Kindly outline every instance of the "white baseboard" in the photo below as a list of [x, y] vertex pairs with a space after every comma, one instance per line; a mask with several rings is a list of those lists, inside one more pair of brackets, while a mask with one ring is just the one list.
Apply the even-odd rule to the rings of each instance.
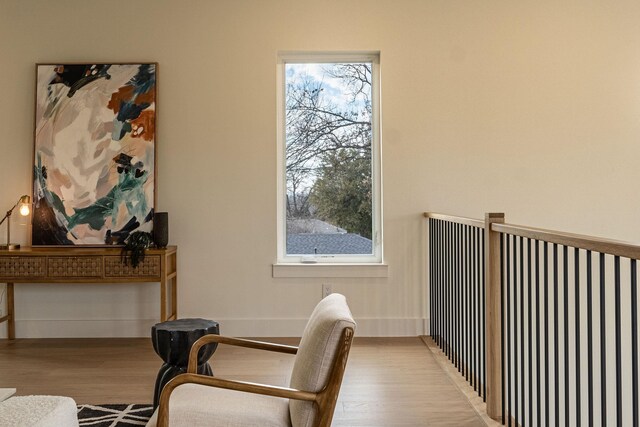
[[[152, 319], [110, 320], [86, 320], [16, 320], [16, 338], [78, 338], [97, 337], [101, 338], [110, 337], [148, 337], [150, 329], [157, 321]], [[1, 337], [6, 338], [6, 333], [3, 329]]]
[[[107, 320], [16, 320], [16, 337], [21, 338], [74, 338], [97, 337], [149, 337], [150, 328], [159, 320], [154, 319]], [[307, 318], [291, 319], [212, 319], [219, 322], [222, 334], [231, 336], [248, 337], [296, 337], [301, 335], [307, 322]], [[357, 326], [356, 336], [367, 337], [415, 336], [428, 334], [428, 320], [423, 318], [356, 318]], [[0, 338], [6, 338], [5, 322], [0, 327]]]

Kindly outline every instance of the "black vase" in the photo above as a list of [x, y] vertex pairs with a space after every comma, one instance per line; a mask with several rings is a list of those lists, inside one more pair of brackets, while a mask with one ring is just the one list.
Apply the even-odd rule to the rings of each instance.
[[153, 219], [153, 237], [155, 245], [159, 248], [163, 248], [167, 247], [168, 243], [168, 212], [155, 212]]

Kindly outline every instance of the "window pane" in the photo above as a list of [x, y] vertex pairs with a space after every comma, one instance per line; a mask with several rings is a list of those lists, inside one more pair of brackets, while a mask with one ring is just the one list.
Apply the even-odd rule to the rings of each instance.
[[369, 255], [373, 254], [372, 239], [372, 216], [373, 212], [372, 187], [372, 63], [289, 63], [285, 65], [285, 85], [286, 183], [286, 255]]

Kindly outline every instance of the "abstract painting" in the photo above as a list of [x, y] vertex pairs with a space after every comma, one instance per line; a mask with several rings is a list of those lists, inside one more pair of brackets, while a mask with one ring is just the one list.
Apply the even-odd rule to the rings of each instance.
[[33, 246], [88, 245], [92, 246], [122, 244], [133, 231], [151, 231], [155, 203], [156, 63], [140, 63], [136, 64], [37, 64], [36, 69], [36, 103], [33, 184], [33, 210], [31, 240]]

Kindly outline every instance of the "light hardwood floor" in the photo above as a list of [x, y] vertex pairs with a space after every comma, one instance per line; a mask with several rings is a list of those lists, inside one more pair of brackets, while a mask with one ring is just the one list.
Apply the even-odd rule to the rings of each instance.
[[[420, 339], [416, 338], [356, 338], [350, 356], [333, 422], [333, 426], [412, 426], [485, 426], [467, 399], [436, 361], [434, 355]], [[151, 403], [155, 376], [162, 362], [154, 352], [149, 339], [19, 339], [12, 342], [0, 340], [0, 387], [16, 387], [18, 395], [35, 394], [71, 395], [78, 403]], [[216, 376], [287, 386], [293, 356], [226, 346], [220, 346], [210, 361]], [[274, 339], [270, 341], [296, 345], [293, 339]]]

